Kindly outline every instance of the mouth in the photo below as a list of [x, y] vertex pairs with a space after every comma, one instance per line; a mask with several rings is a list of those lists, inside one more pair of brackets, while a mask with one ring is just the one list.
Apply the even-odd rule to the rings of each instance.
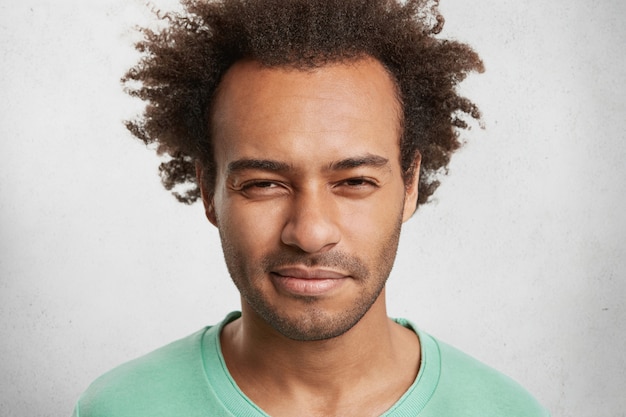
[[320, 296], [327, 295], [344, 285], [350, 276], [341, 272], [325, 269], [313, 269], [294, 267], [280, 268], [270, 273], [273, 285], [279, 292], [288, 294], [294, 296]]

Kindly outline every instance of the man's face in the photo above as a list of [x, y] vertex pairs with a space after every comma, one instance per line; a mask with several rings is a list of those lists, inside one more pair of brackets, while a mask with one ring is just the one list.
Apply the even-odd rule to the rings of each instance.
[[381, 65], [371, 58], [345, 64], [334, 64], [310, 71], [281, 68], [264, 68], [253, 62], [240, 62], [230, 69], [222, 81], [213, 114], [214, 151], [217, 171], [214, 193], [211, 197], [202, 187], [208, 217], [219, 229], [227, 267], [242, 296], [242, 311], [262, 320], [284, 336], [297, 340], [319, 340], [339, 336], [356, 324], [376, 302], [385, 304], [382, 292], [394, 260], [402, 222], [410, 217], [415, 207], [417, 194], [415, 182], [406, 187], [402, 178], [399, 149], [399, 109], [392, 81]]

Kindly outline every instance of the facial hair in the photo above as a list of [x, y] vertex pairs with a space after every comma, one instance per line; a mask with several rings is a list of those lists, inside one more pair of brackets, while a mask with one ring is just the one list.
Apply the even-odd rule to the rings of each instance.
[[[402, 221], [400, 216], [389, 234], [380, 244], [370, 266], [357, 255], [350, 254], [337, 250], [311, 255], [292, 247], [284, 247], [267, 255], [256, 265], [250, 265], [245, 253], [240, 253], [220, 231], [225, 260], [230, 274], [242, 297], [255, 313], [279, 333], [292, 340], [303, 341], [325, 340], [341, 336], [357, 324], [375, 303], [384, 288], [394, 263], [399, 240]], [[254, 285], [256, 280], [267, 280], [272, 271], [282, 267], [296, 266], [326, 268], [346, 272], [361, 287], [357, 298], [352, 305], [347, 305], [340, 313], [331, 314], [318, 305], [318, 298], [314, 296], [291, 295], [302, 303], [302, 310], [296, 319], [282, 312], [280, 306], [272, 305], [268, 297]]]

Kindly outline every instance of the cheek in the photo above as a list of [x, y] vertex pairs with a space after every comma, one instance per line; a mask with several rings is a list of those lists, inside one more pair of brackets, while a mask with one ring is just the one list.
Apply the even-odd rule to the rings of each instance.
[[346, 204], [341, 211], [342, 224], [344, 229], [344, 235], [348, 236], [352, 239], [357, 238], [362, 243], [367, 244], [369, 239], [376, 239], [388, 234], [390, 230], [393, 230], [403, 212], [403, 193], [399, 191], [382, 193], [367, 201], [357, 201], [350, 204]]
[[265, 251], [276, 245], [275, 243], [280, 236], [280, 227], [282, 223], [282, 216], [279, 208], [256, 204], [243, 201], [236, 202], [231, 200], [220, 205], [217, 211], [218, 219], [218, 228], [220, 228], [223, 235], [227, 236], [231, 244], [236, 246], [239, 251], [244, 251], [253, 256], [254, 250], [259, 250]]

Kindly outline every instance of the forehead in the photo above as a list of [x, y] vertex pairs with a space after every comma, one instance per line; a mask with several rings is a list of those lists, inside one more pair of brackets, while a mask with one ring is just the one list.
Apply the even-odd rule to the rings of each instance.
[[[245, 149], [249, 151], [261, 147], [278, 152], [288, 144], [297, 143], [312, 143], [321, 148], [340, 148], [344, 146], [354, 146], [390, 145], [399, 152], [399, 142], [401, 111], [395, 85], [387, 70], [377, 61], [370, 57], [343, 63], [336, 63], [309, 70], [302, 70], [289, 67], [265, 67], [254, 61], [237, 62], [225, 75], [221, 83], [213, 106], [212, 121], [213, 144], [217, 155], [226, 151]], [[228, 160], [242, 155], [225, 155]]]

